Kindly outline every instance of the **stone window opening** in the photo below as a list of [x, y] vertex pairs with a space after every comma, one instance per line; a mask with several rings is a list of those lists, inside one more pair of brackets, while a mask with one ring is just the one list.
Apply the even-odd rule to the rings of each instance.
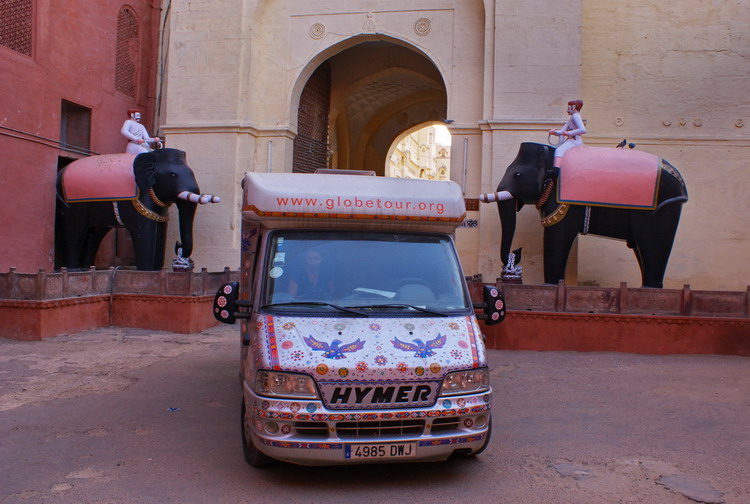
[[63, 150], [78, 151], [82, 150], [87, 151], [90, 149], [91, 125], [91, 109], [62, 99], [61, 110], [60, 141]]
[[0, 24], [0, 45], [4, 46], [19, 53], [29, 57], [33, 57], [33, 0], [2, 0], [0, 3], [0, 18], [2, 21]]
[[138, 75], [137, 71], [140, 52], [140, 45], [138, 19], [132, 9], [128, 7], [124, 7], [118, 14], [117, 25], [116, 53], [115, 70], [115, 90], [132, 98], [137, 98], [136, 95]]

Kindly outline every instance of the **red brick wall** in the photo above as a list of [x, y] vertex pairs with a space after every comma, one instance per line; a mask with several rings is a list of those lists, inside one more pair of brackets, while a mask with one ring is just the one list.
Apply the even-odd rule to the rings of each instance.
[[327, 63], [323, 63], [311, 76], [301, 94], [298, 112], [298, 134], [294, 141], [293, 172], [311, 173], [318, 169], [328, 168], [328, 141], [330, 90], [331, 80], [330, 69]]

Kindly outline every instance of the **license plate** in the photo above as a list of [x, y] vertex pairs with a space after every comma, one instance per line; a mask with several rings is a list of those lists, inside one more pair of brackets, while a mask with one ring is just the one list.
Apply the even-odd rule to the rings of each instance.
[[393, 458], [406, 458], [416, 456], [416, 443], [390, 443], [386, 444], [369, 444], [345, 445], [344, 450], [346, 459], [370, 459]]

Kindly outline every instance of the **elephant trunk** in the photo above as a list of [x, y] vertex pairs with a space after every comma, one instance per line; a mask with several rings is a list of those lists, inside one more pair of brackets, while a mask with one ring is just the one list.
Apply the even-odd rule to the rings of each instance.
[[200, 194], [200, 195], [190, 191], [181, 191], [177, 196], [177, 198], [194, 203], [206, 204], [209, 203], [218, 203], [222, 200], [220, 197], [209, 194]]
[[502, 229], [501, 246], [500, 252], [502, 261], [504, 265], [507, 265], [509, 260], [509, 255], [516, 226], [516, 200], [511, 199], [498, 202], [498, 210], [501, 222]]
[[177, 206], [179, 218], [180, 236], [182, 251], [182, 257], [187, 258], [191, 255], [193, 246], [193, 226], [194, 218], [197, 207], [197, 203], [181, 199], [177, 201]]

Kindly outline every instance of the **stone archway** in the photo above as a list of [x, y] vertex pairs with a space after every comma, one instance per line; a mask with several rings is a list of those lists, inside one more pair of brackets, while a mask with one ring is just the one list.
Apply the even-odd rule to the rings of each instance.
[[[386, 40], [373, 41], [364, 37], [362, 42], [348, 47], [327, 59], [312, 73], [301, 93], [297, 114], [298, 139], [294, 146], [294, 171], [312, 171], [307, 167], [326, 164], [329, 168], [369, 170], [384, 176], [384, 167], [393, 141], [405, 131], [417, 125], [432, 121], [441, 121], [446, 118], [447, 96], [444, 80], [435, 65], [421, 53], [407, 46]], [[327, 141], [321, 133], [321, 125], [327, 126]]]

